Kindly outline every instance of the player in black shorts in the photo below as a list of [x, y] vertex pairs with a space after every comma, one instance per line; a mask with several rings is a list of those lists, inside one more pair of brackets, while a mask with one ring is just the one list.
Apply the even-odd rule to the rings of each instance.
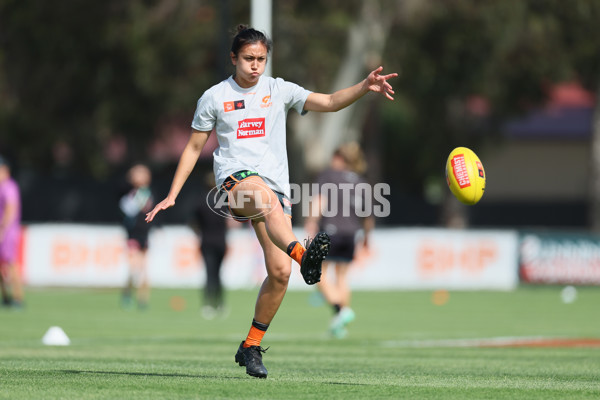
[[[354, 260], [357, 236], [362, 230], [362, 245], [364, 249], [368, 249], [368, 237], [373, 225], [373, 217], [359, 218], [355, 211], [358, 206], [357, 201], [364, 201], [354, 190], [343, 190], [339, 187], [346, 187], [350, 185], [354, 188], [358, 183], [366, 183], [361, 176], [366, 167], [361, 149], [357, 143], [348, 143], [340, 147], [335, 151], [329, 167], [318, 178], [320, 193], [313, 206], [315, 210], [322, 210], [324, 206], [328, 211], [326, 217], [320, 212], [315, 212], [313, 217], [307, 219], [305, 228], [309, 234], [317, 230], [326, 232], [330, 237], [331, 241], [329, 255], [322, 265], [322, 272], [321, 281], [316, 285], [327, 302], [333, 308], [334, 314], [329, 327], [331, 335], [340, 339], [347, 335], [346, 326], [356, 318], [354, 312], [350, 307], [351, 290], [349, 286], [347, 277], [350, 263]], [[335, 266], [335, 280], [328, 277], [329, 267]], [[335, 196], [331, 193], [334, 188], [337, 192]], [[344, 210], [350, 211], [344, 216]], [[333, 199], [338, 199], [334, 204]]]
[[119, 207], [123, 217], [123, 225], [127, 233], [127, 244], [129, 271], [127, 281], [122, 293], [121, 304], [123, 308], [131, 308], [133, 304], [133, 292], [137, 289], [136, 297], [138, 309], [145, 309], [148, 305], [150, 294], [150, 288], [147, 270], [147, 261], [148, 239], [150, 227], [145, 221], [145, 214], [152, 208], [153, 200], [149, 185], [151, 181], [151, 172], [145, 165], [137, 164], [128, 171], [127, 178], [127, 187], [124, 195], [120, 198]]

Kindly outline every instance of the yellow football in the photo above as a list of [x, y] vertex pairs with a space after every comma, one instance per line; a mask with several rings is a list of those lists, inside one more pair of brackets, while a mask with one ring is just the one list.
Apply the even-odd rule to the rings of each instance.
[[446, 165], [446, 177], [447, 183], [451, 191], [458, 200], [467, 205], [475, 205], [482, 197], [485, 190], [486, 178], [483, 166], [477, 155], [471, 150], [465, 147], [457, 147], [449, 155]]

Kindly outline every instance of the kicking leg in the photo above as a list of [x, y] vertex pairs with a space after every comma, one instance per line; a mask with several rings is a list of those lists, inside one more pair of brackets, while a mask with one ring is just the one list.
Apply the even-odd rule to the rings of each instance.
[[232, 211], [237, 215], [249, 218], [254, 222], [264, 222], [265, 241], [268, 237], [273, 245], [300, 264], [303, 277], [308, 284], [314, 284], [320, 280], [321, 272], [321, 264], [328, 253], [330, 242], [328, 235], [322, 232], [318, 233], [307, 248], [301, 245], [293, 233], [289, 218], [284, 213], [278, 197], [264, 182], [259, 176], [252, 176], [241, 181], [229, 192], [230, 204], [233, 204]]
[[254, 221], [261, 221], [265, 223], [265, 232], [272, 243], [281, 250], [285, 252], [290, 243], [297, 240], [291, 228], [288, 217], [284, 214], [278, 197], [264, 182], [259, 176], [251, 176], [238, 183], [229, 193], [229, 200], [232, 205], [232, 211], [237, 215], [250, 218]]

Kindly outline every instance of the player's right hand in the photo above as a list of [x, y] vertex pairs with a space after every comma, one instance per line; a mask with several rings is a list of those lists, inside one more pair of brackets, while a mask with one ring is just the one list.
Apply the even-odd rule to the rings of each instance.
[[172, 207], [175, 203], [175, 201], [168, 198], [166, 198], [155, 206], [150, 212], [146, 214], [146, 219], [144, 220], [148, 223], [152, 221], [158, 212], [166, 209]]

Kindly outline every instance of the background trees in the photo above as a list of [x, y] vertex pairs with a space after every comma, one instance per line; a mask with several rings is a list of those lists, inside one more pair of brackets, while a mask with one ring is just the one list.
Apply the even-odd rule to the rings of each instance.
[[[344, 113], [291, 118], [289, 144], [297, 150], [289, 153], [295, 180], [309, 179], [326, 161], [336, 145], [349, 138], [360, 140], [369, 155], [371, 179], [389, 181], [396, 197], [437, 210], [445, 210], [446, 220], [455, 215], [466, 217], [463, 209], [445, 197], [443, 167], [447, 153], [458, 144], [489, 150], [499, 139], [502, 122], [544, 103], [552, 83], [576, 79], [596, 94], [598, 90], [598, 19], [600, 7], [594, 0], [567, 2], [556, 0], [510, 0], [499, 2], [408, 0], [285, 0], [273, 2], [274, 74], [319, 91], [329, 91], [357, 82], [373, 67], [383, 63], [386, 70], [402, 73], [394, 83], [397, 94], [395, 103], [372, 97], [361, 99], [360, 104]], [[101, 184], [119, 175], [133, 160], [150, 161], [157, 176], [170, 176], [179, 151], [189, 132], [189, 123], [197, 98], [208, 87], [231, 72], [227, 57], [233, 27], [250, 20], [248, 1], [144, 0], [91, 2], [83, 0], [67, 0], [55, 3], [20, 0], [0, 0], [0, 151], [12, 158], [23, 174], [23, 186], [34, 189], [40, 176], [80, 177]], [[594, 145], [590, 202], [592, 211], [600, 208], [600, 145]], [[594, 211], [589, 226], [600, 226], [600, 212]], [[596, 123], [594, 144], [600, 140], [600, 123]]]

